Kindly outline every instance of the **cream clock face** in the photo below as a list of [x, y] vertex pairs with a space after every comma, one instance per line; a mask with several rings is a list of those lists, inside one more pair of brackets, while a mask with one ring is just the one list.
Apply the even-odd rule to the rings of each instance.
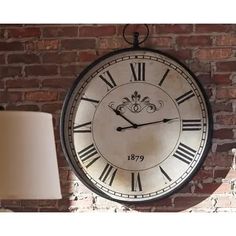
[[202, 89], [192, 73], [177, 61], [157, 51], [145, 49], [125, 49], [107, 55], [94, 63], [81, 73], [68, 95], [64, 103], [61, 120], [61, 127], [62, 145], [67, 159], [77, 175], [90, 189], [106, 198], [118, 201], [137, 202], [152, 200], [165, 197], [176, 191], [191, 179], [193, 175], [201, 165], [210, 145], [212, 124], [209, 107]]

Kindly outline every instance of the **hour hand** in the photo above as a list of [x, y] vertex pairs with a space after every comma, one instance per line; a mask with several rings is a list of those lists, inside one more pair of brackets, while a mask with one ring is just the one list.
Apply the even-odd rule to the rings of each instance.
[[137, 128], [138, 127], [136, 123], [135, 125], [135, 123], [131, 121], [126, 117], [118, 110], [113, 108], [112, 105], [113, 104], [110, 104], [108, 105], [111, 110], [117, 115], [121, 117], [133, 126], [130, 127], [135, 128]]

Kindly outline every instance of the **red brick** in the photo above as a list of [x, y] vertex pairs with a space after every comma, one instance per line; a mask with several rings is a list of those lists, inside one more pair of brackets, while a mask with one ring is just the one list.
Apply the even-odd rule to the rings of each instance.
[[51, 103], [49, 104], [43, 104], [41, 110], [44, 112], [53, 113], [60, 112], [60, 111], [62, 107], [62, 103]]
[[82, 68], [80, 66], [76, 65], [68, 65], [64, 66], [64, 65], [60, 67], [60, 72], [62, 76], [72, 76], [77, 77], [78, 75], [82, 70]]
[[227, 125], [236, 125], [236, 115], [232, 114], [224, 114], [220, 115], [217, 115], [216, 118], [216, 124]]
[[[145, 25], [143, 24], [130, 24], [126, 27], [125, 31], [125, 35], [129, 37], [132, 36], [133, 38], [133, 33], [136, 32], [138, 32], [140, 37], [143, 38], [144, 35], [145, 37], [147, 33], [147, 29]], [[118, 25], [117, 27], [117, 31], [118, 35], [123, 35], [123, 32], [125, 25]], [[149, 30], [149, 34], [152, 35], [154, 33], [153, 29], [153, 25], [148, 25]]]
[[24, 49], [23, 43], [21, 42], [16, 41], [14, 42], [0, 42], [0, 51], [23, 51]]
[[78, 34], [78, 27], [74, 26], [70, 26], [66, 27], [59, 26], [55, 27], [53, 26], [51, 27], [47, 27], [43, 28], [43, 36], [46, 37], [76, 37]]
[[217, 147], [216, 152], [227, 152], [233, 150], [231, 149], [236, 147], [236, 142], [232, 142], [234, 143], [230, 143], [218, 144]]
[[216, 98], [221, 99], [229, 99], [233, 98], [234, 100], [236, 97], [236, 88], [228, 87], [230, 88], [217, 88], [216, 91]]
[[54, 88], [60, 88], [65, 89], [69, 88], [72, 84], [74, 82], [75, 78], [74, 79], [68, 78], [59, 78], [61, 79], [56, 78], [54, 79], [46, 79], [42, 81], [42, 85], [43, 87]]
[[58, 93], [55, 91], [27, 91], [29, 92], [25, 92], [25, 100], [28, 101], [41, 102], [56, 101], [58, 96]]
[[10, 103], [21, 102], [23, 99], [23, 92], [19, 92], [7, 91], [7, 102]]
[[39, 81], [35, 79], [14, 79], [10, 80], [7, 80], [6, 83], [7, 88], [35, 88], [39, 87]]
[[185, 60], [192, 59], [192, 50], [190, 49], [182, 49], [178, 50], [163, 50], [163, 52], [165, 52], [179, 59], [180, 60]]
[[18, 66], [0, 66], [0, 78], [9, 77], [21, 76], [21, 72], [22, 68]]
[[79, 53], [79, 58], [80, 62], [86, 62], [95, 61], [93, 60], [97, 59], [98, 56], [97, 56], [95, 51], [82, 51], [80, 52]]
[[214, 130], [213, 134], [213, 138], [222, 139], [233, 139], [234, 135], [233, 130], [231, 129], [225, 129], [227, 128], [223, 129]]
[[210, 194], [221, 194], [230, 193], [230, 185], [227, 183], [205, 183], [200, 186], [196, 187], [195, 192], [195, 193]]
[[47, 39], [49, 40], [41, 40], [29, 41], [25, 43], [26, 50], [31, 51], [36, 51], [53, 50], [58, 50], [59, 48], [59, 40], [51, 40]]
[[33, 65], [31, 66], [27, 66], [25, 67], [25, 71], [27, 76], [43, 76], [56, 75], [58, 74], [58, 70], [57, 66], [53, 65]]
[[116, 32], [116, 27], [112, 25], [108, 25], [110, 26], [83, 26], [79, 28], [79, 36], [82, 37], [96, 37], [107, 36], [111, 36], [115, 34]]
[[213, 112], [214, 113], [220, 112], [223, 111], [227, 112], [231, 112], [233, 111], [232, 104], [233, 103], [220, 102], [216, 102], [212, 104], [211, 105]]
[[231, 35], [227, 34], [229, 35], [224, 35], [216, 36], [216, 40], [215, 44], [218, 46], [236, 46], [236, 35]]
[[61, 48], [64, 50], [82, 49], [94, 49], [95, 47], [95, 43], [96, 43], [95, 39], [66, 39], [61, 41]]
[[8, 62], [9, 64], [14, 63], [19, 63], [30, 64], [39, 63], [40, 61], [40, 59], [38, 55], [34, 54], [12, 54], [8, 55]]
[[200, 25], [196, 25], [196, 32], [199, 33], [205, 33], [222, 32], [228, 32], [232, 29], [232, 25], [220, 24], [198, 24]]
[[5, 34], [5, 29], [0, 29], [0, 39], [3, 39]]
[[228, 151], [227, 149], [227, 152], [218, 152], [214, 153], [213, 158], [212, 156], [212, 161], [211, 166], [216, 167], [224, 168], [228, 168], [232, 167], [233, 156], [228, 154], [229, 149]]
[[123, 38], [119, 37], [121, 38], [114, 37], [116, 38], [103, 38], [99, 39], [98, 47], [100, 50], [104, 50], [115, 49], [124, 48], [128, 46], [131, 46], [129, 45], [125, 42]]
[[[229, 168], [225, 169], [216, 169], [214, 172], [214, 178], [216, 179], [220, 179], [218, 178], [222, 179], [225, 179], [228, 174], [230, 170]], [[236, 177], [235, 174], [234, 177]]]
[[201, 74], [197, 76], [198, 79], [201, 83], [202, 81], [202, 84], [206, 85], [214, 83], [213, 82], [213, 81], [209, 73], [207, 74]]
[[6, 110], [13, 110], [28, 111], [38, 111], [40, 110], [38, 106], [36, 105], [30, 105], [32, 104], [26, 105], [17, 105], [9, 104], [11, 105], [7, 105]]
[[232, 49], [228, 48], [213, 48], [209, 49], [210, 48], [206, 49], [201, 49], [197, 50], [196, 54], [194, 55], [200, 60], [214, 60], [227, 59], [231, 57], [233, 52]]
[[19, 28], [12, 28], [8, 29], [8, 38], [21, 38], [36, 37], [40, 37], [41, 34], [40, 29], [41, 28], [35, 28], [31, 27], [33, 28], [17, 27]]
[[230, 74], [214, 74], [213, 77], [213, 82], [214, 80], [215, 84], [220, 85], [229, 85], [233, 82], [230, 80]]
[[198, 72], [205, 73], [210, 73], [211, 69], [211, 66], [209, 62], [204, 62], [197, 60], [192, 60], [191, 64], [189, 66], [191, 70], [195, 73], [200, 73]]
[[210, 36], [180, 36], [176, 38], [176, 42], [178, 46], [183, 47], [194, 47], [207, 46], [211, 46], [212, 44], [212, 40]]
[[236, 61], [228, 61], [224, 62], [217, 62], [216, 64], [216, 68], [217, 72], [235, 72], [236, 70]]
[[166, 34], [170, 33], [177, 34], [182, 34], [191, 33], [193, 30], [193, 25], [189, 24], [172, 24], [172, 25], [170, 24], [166, 25], [167, 24], [162, 25], [163, 24], [159, 25], [156, 25], [156, 33], [159, 34]]
[[207, 197], [199, 196], [192, 196], [190, 197], [175, 197], [174, 201], [174, 205], [176, 208], [181, 207], [182, 209], [182, 210], [192, 207], [196, 206], [198, 204], [202, 203], [206, 198]]
[[77, 62], [79, 57], [78, 56], [76, 52], [66, 52], [60, 53], [55, 52], [51, 53], [46, 53], [42, 55], [43, 64], [44, 63], [52, 63], [57, 64], [70, 63]]
[[197, 174], [197, 175], [194, 176], [193, 181], [203, 181], [210, 178], [213, 179], [213, 170], [211, 169], [206, 169], [208, 170], [202, 169], [200, 169]]
[[173, 46], [173, 39], [170, 37], [157, 37], [153, 38], [154, 37], [150, 38], [146, 41], [148, 42], [145, 42], [145, 47], [153, 47], [151, 46], [155, 45], [155, 47], [160, 47], [169, 48]]
[[4, 88], [5, 85], [5, 81], [1, 80], [0, 81], [0, 89]]
[[5, 63], [5, 55], [3, 54], [4, 55], [0, 55], [0, 65], [4, 65]]

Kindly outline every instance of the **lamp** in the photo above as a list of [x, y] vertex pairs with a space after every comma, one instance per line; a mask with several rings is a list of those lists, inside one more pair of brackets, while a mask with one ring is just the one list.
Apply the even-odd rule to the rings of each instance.
[[61, 194], [57, 161], [52, 120], [52, 115], [47, 113], [37, 112], [13, 111], [0, 111], [0, 199], [61, 199]]

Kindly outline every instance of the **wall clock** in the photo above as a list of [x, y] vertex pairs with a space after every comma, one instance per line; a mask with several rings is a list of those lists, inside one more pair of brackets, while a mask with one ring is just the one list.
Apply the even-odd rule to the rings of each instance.
[[61, 118], [61, 137], [63, 150], [67, 160], [79, 179], [89, 188], [96, 193], [106, 198], [120, 202], [141, 202], [159, 199], [168, 196], [181, 188], [184, 184], [188, 183], [202, 164], [210, 146], [211, 141], [212, 121], [210, 109], [204, 90], [190, 70], [177, 60], [159, 51], [140, 47], [135, 47], [118, 50], [105, 55], [94, 62], [81, 73], [68, 93], [63, 106]]

